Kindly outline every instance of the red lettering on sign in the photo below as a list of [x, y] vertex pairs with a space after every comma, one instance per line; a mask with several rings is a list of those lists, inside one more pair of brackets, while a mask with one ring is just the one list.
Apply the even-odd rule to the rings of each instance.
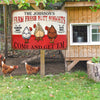
[[61, 16], [49, 16], [49, 20], [52, 21], [61, 23], [65, 24], [65, 17]]
[[25, 22], [28, 21], [36, 21], [36, 16], [25, 16]]
[[24, 16], [17, 16], [19, 17], [14, 17], [14, 24], [17, 23], [24, 22]]

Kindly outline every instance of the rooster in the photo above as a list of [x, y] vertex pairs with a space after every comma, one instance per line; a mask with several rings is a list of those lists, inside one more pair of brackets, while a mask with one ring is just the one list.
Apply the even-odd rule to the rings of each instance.
[[25, 62], [25, 66], [27, 74], [35, 74], [39, 72], [40, 68], [41, 67], [34, 67], [30, 65]]
[[14, 70], [18, 68], [18, 66], [16, 65], [11, 66], [4, 64], [3, 60], [2, 63], [2, 71], [5, 77], [6, 74], [10, 74], [10, 77], [12, 77], [11, 74]]

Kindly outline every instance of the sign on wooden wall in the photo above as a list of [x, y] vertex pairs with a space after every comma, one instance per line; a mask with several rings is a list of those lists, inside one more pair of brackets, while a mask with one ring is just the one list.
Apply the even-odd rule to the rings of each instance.
[[66, 12], [57, 10], [52, 11], [46, 10], [41, 11], [29, 10], [21, 10], [17, 11], [14, 11], [12, 14], [12, 45], [13, 49], [18, 49], [22, 50], [27, 49], [52, 49], [50, 50], [57, 49], [66, 49], [67, 45], [66, 27], [67, 21], [67, 16]]

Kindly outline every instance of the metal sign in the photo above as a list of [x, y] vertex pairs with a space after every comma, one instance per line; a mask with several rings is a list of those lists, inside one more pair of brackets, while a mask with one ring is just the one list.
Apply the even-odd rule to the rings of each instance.
[[21, 50], [30, 49], [50, 49], [52, 50], [57, 49], [61, 50], [66, 49], [67, 45], [66, 27], [67, 21], [67, 16], [66, 12], [57, 10], [52, 11], [48, 10], [43, 10], [38, 11], [32, 10], [17, 10], [19, 11], [14, 11], [12, 14], [12, 45], [13, 49]]

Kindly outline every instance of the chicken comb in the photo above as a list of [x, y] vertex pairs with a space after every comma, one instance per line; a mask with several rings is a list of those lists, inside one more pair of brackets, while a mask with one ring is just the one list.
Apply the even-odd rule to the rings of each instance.
[[2, 57], [2, 55], [0, 55], [0, 60]]

